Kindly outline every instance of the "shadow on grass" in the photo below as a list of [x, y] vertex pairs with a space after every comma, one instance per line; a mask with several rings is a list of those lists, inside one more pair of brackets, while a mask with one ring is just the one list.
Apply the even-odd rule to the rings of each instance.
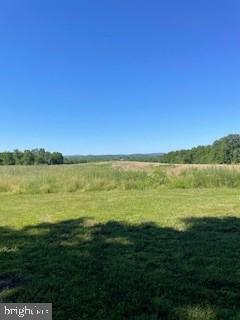
[[71, 220], [53, 224], [47, 223], [25, 228], [21, 231], [0, 227], [0, 298], [6, 302], [53, 302], [55, 320], [80, 320], [84, 319], [93, 320], [153, 319], [240, 319], [240, 219], [233, 218], [194, 218], [186, 220], [186, 230], [180, 231], [169, 228], [162, 228], [154, 224], [130, 225], [114, 221], [103, 224], [99, 224], [89, 219]]

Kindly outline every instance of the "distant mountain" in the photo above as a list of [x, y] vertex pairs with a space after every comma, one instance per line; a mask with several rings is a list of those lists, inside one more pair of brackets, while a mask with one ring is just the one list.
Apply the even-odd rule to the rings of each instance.
[[68, 155], [64, 157], [65, 164], [66, 163], [81, 163], [92, 162], [107, 161], [115, 160], [136, 161], [143, 161], [158, 162], [161, 155], [162, 157], [163, 153], [151, 153], [149, 154], [127, 154], [107, 155]]

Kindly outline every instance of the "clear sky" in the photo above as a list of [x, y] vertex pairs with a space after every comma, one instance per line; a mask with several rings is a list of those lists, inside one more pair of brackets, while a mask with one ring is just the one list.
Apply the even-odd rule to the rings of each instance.
[[0, 150], [6, 150], [44, 147], [51, 151], [56, 150], [68, 154], [87, 154], [163, 152], [208, 143], [227, 134], [240, 132], [240, 0], [164, 0], [33, 0], [3, 0], [0, 4]]

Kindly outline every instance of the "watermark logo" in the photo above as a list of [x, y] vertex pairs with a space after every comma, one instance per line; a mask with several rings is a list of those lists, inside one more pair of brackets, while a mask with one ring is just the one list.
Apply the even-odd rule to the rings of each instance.
[[3, 320], [14, 320], [18, 319], [31, 320], [52, 320], [52, 304], [50, 303], [0, 303], [0, 319]]

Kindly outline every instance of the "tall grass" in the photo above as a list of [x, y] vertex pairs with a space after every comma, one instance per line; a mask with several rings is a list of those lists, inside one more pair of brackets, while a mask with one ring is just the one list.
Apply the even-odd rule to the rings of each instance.
[[109, 165], [103, 165], [89, 164], [91, 165], [48, 166], [20, 167], [16, 166], [0, 167], [0, 192], [17, 193], [28, 193], [32, 194], [49, 193], [87, 191], [100, 190], [111, 190], [115, 189], [119, 190], [140, 189], [156, 189], [161, 187], [174, 188], [215, 188], [219, 187], [240, 188], [240, 172], [234, 169], [220, 168], [189, 168], [179, 171], [173, 169], [169, 170], [169, 167], [159, 167], [150, 171], [136, 170], [124, 170], [120, 168], [113, 168]]
[[223, 187], [236, 188], [240, 188], [240, 172], [236, 170], [232, 169], [220, 168], [208, 168], [202, 169], [190, 168], [192, 169], [187, 169], [183, 171], [178, 175], [170, 177], [168, 184], [170, 187], [179, 188], [214, 188]]

